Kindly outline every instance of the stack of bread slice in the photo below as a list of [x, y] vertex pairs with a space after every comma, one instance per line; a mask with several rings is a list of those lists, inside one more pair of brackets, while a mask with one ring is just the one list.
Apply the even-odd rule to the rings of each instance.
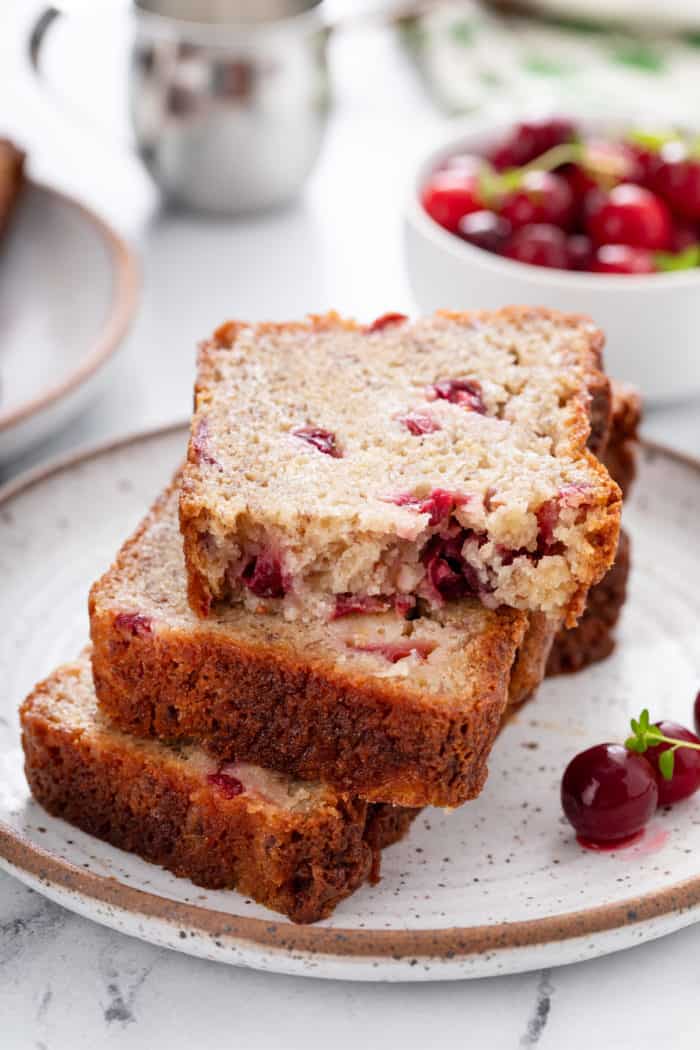
[[491, 313], [441, 314], [412, 323], [395, 313], [363, 327], [332, 314], [288, 325], [225, 324], [200, 350], [194, 412], [186, 461], [90, 593], [91, 648], [37, 687], [21, 708], [27, 777], [35, 797], [50, 812], [204, 886], [236, 889], [302, 923], [323, 918], [367, 878], [378, 879], [381, 850], [401, 838], [421, 806], [455, 807], [476, 797], [485, 785], [489, 752], [510, 712], [534, 693], [545, 674], [575, 669], [610, 652], [612, 631], [624, 599], [629, 556], [625, 542], [618, 547], [621, 492], [604, 463], [627, 485], [631, 479], [638, 406], [633, 393], [612, 390], [601, 366], [602, 336], [589, 321], [542, 310], [513, 308]]

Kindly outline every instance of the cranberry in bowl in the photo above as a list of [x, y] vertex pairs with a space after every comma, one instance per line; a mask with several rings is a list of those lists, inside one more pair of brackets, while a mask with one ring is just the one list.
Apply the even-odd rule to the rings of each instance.
[[588, 315], [607, 333], [606, 365], [609, 372], [640, 387], [647, 401], [664, 401], [700, 392], [700, 356], [696, 349], [700, 328], [700, 160], [683, 143], [681, 132], [642, 128], [633, 122], [543, 117], [536, 120], [474, 124], [428, 155], [415, 175], [405, 217], [405, 249], [409, 279], [419, 310], [496, 308], [509, 304], [528, 304]]

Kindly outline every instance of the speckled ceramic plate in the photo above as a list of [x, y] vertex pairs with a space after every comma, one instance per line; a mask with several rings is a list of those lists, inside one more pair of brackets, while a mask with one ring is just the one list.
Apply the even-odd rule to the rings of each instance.
[[423, 980], [485, 976], [573, 962], [635, 945], [700, 919], [700, 796], [655, 817], [643, 841], [619, 852], [596, 854], [578, 847], [559, 810], [559, 780], [567, 759], [587, 745], [624, 736], [629, 716], [648, 704], [653, 714], [688, 722], [700, 678], [700, 547], [696, 538], [700, 513], [700, 466], [657, 449], [646, 448], [634, 497], [626, 512], [635, 558], [630, 598], [620, 627], [618, 651], [605, 662], [576, 676], [546, 682], [536, 699], [506, 728], [492, 756], [490, 778], [481, 798], [450, 815], [425, 810], [405, 841], [385, 852], [381, 884], [362, 889], [340, 905], [332, 918], [309, 928], [296, 926], [234, 893], [207, 892], [48, 817], [30, 798], [23, 778], [16, 707], [38, 678], [77, 653], [87, 636], [86, 594], [90, 583], [104, 569], [184, 453], [185, 430], [178, 427], [123, 442], [18, 481], [0, 496], [0, 864], [19, 878], [72, 910], [144, 939], [215, 960], [288, 973], [371, 980]]
[[11, 459], [60, 428], [86, 405], [108, 373], [107, 365], [124, 336], [136, 306], [138, 280], [135, 261], [127, 245], [112, 228], [81, 204], [51, 189], [29, 182], [23, 191], [7, 235], [0, 247], [0, 461]]

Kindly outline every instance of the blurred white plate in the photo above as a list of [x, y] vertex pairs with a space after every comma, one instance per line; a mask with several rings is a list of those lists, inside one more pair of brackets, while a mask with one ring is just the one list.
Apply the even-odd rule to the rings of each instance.
[[560, 18], [582, 18], [588, 23], [622, 23], [627, 28], [646, 25], [673, 31], [691, 30], [700, 28], [700, 6], [696, 0], [668, 0], [664, 3], [654, 0], [522, 0], [520, 6]]
[[0, 865], [38, 891], [89, 918], [151, 942], [210, 959], [284, 973], [363, 980], [427, 980], [487, 976], [580, 961], [650, 940], [700, 919], [700, 795], [656, 815], [638, 844], [607, 854], [581, 849], [561, 814], [559, 788], [562, 771], [571, 755], [596, 742], [624, 737], [630, 716], [648, 704], [653, 715], [688, 723], [700, 676], [700, 554], [696, 523], [700, 514], [700, 465], [647, 447], [634, 495], [626, 510], [634, 563], [629, 598], [620, 624], [618, 649], [611, 658], [579, 674], [550, 680], [506, 728], [491, 757], [489, 780], [480, 798], [450, 814], [425, 809], [404, 841], [384, 852], [381, 883], [364, 887], [339, 906], [331, 918], [313, 926], [297, 926], [234, 892], [207, 891], [51, 818], [30, 798], [22, 768], [16, 707], [35, 682], [60, 662], [74, 657], [87, 638], [87, 592], [184, 455], [187, 429], [179, 426], [116, 444], [37, 473], [0, 492], [0, 803]]
[[82, 205], [48, 188], [28, 182], [7, 235], [0, 246], [0, 462], [11, 459], [55, 432], [82, 409], [106, 376], [105, 366], [121, 342], [135, 310], [138, 284], [136, 264], [127, 245], [112, 228]]

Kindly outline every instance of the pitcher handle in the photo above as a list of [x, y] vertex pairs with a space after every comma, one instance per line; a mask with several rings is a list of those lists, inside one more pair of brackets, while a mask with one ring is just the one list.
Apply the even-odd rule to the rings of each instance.
[[130, 152], [134, 150], [133, 144], [127, 139], [107, 133], [104, 126], [100, 124], [95, 115], [78, 104], [65, 93], [55, 91], [54, 85], [48, 85], [41, 68], [41, 57], [48, 36], [54, 26], [72, 12], [49, 3], [39, 14], [33, 24], [27, 40], [26, 50], [30, 68], [43, 89], [51, 99], [84, 128], [112, 147], [122, 147]]

